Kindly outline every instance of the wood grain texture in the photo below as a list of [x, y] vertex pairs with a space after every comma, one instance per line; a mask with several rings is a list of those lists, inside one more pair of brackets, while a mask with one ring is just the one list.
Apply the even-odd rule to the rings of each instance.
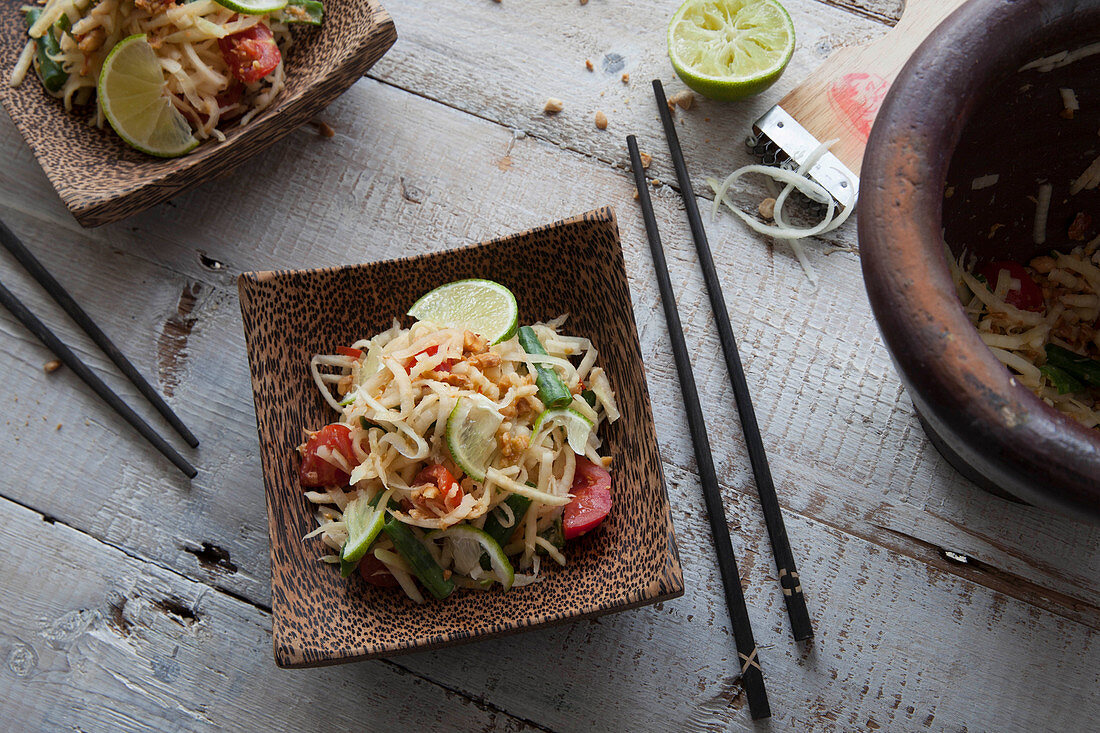
[[[626, 609], [680, 596], [683, 584], [614, 212], [606, 208], [470, 247], [358, 266], [303, 271], [246, 273], [240, 277], [241, 307], [251, 369], [270, 527], [275, 658], [280, 667], [314, 666], [451, 645]], [[303, 542], [301, 538], [316, 527], [315, 506], [304, 499], [298, 477], [297, 449], [304, 433], [333, 421], [334, 414], [317, 390], [307, 368], [311, 357], [387, 330], [398, 317], [407, 328], [413, 321], [404, 314], [423, 293], [450, 281], [483, 277], [503, 284], [515, 294], [522, 324], [545, 321], [568, 313], [567, 333], [591, 338], [614, 389], [622, 418], [602, 431], [603, 453], [613, 459], [614, 511], [598, 528], [567, 548], [567, 567], [547, 567], [540, 583], [506, 593], [463, 591], [417, 606], [397, 588], [376, 588], [358, 578], [341, 579], [336, 567], [317, 562], [318, 555], [331, 552], [317, 540]]]
[[[684, 598], [658, 606], [475, 645], [402, 657], [396, 663], [456, 694], [458, 712], [469, 698], [552, 728], [751, 730], [732, 672], [732, 645], [722, 625], [721, 597], [659, 306], [628, 177], [604, 162], [620, 154], [624, 130], [589, 131], [585, 114], [560, 129], [499, 99], [502, 88], [523, 89], [540, 106], [551, 80], [570, 85], [578, 48], [598, 61], [622, 39], [649, 39], [671, 9], [638, 2], [614, 7], [592, 0], [584, 17], [562, 4], [559, 21], [539, 3], [511, 3], [514, 19], [494, 20], [502, 5], [465, 3], [477, 22], [428, 32], [406, 55], [445, 63], [415, 67], [399, 80], [360, 82], [324, 112], [338, 136], [325, 141], [301, 128], [235, 172], [125, 222], [82, 233], [62, 206], [12, 125], [0, 122], [0, 213], [146, 373], [174, 386], [171, 403], [204, 441], [195, 458], [203, 471], [192, 485], [179, 484], [63, 371], [47, 376], [40, 369], [47, 357], [6, 314], [0, 317], [4, 341], [0, 457], [6, 468], [0, 491], [142, 558], [263, 606], [270, 602], [268, 556], [260, 466], [234, 279], [241, 270], [331, 266], [469, 244], [609, 203], [615, 205], [687, 587]], [[757, 239], [727, 218], [707, 222], [818, 635], [811, 653], [790, 646], [729, 391], [716, 360], [718, 347], [677, 195], [659, 185], [655, 202], [707, 416], [777, 717], [774, 729], [1001, 730], [1065, 729], [1096, 716], [1094, 690], [1100, 571], [1098, 531], [1040, 511], [992, 500], [956, 476], [925, 440], [871, 321], [855, 257], [814, 244], [808, 253], [822, 283], [812, 289], [787, 249]], [[689, 165], [699, 174], [740, 164], [739, 108], [701, 114], [681, 113]], [[884, 29], [855, 15], [791, 0], [801, 36], [842, 44]], [[5, 281], [125, 395], [126, 387], [7, 260]], [[251, 673], [281, 690], [300, 673], [275, 671], [265, 641], [241, 645], [210, 653], [248, 656]], [[204, 703], [232, 708], [235, 721], [268, 714], [272, 698], [201, 687]], [[311, 709], [330, 705], [340, 682], [293, 687], [293, 705]], [[651, 173], [666, 179], [657, 122], [642, 105], [643, 149], [656, 156]], [[43, 719], [62, 719], [70, 698], [29, 697], [13, 691]], [[404, 7], [396, 14], [406, 43], [412, 20], [436, 23], [425, 10]], [[513, 55], [522, 19], [528, 19], [534, 62]], [[85, 571], [62, 563], [53, 586], [78, 585]], [[819, 61], [816, 48], [802, 46], [795, 57], [809, 69]], [[37, 455], [61, 446], [65, 459], [42, 464]], [[589, 96], [623, 83], [608, 73]], [[369, 697], [355, 708], [361, 715], [383, 709]], [[455, 6], [438, 3], [432, 10], [447, 22]], [[139, 657], [129, 679], [148, 673], [149, 663]], [[430, 101], [432, 88], [449, 90], [441, 105]], [[553, 38], [559, 52], [544, 51], [542, 37]], [[854, 244], [850, 226], [834, 241]], [[479, 59], [490, 61], [477, 77], [470, 71]], [[670, 72], [655, 52], [652, 69]], [[740, 196], [754, 205], [756, 189]]]
[[[376, 0], [347, 0], [327, 5], [322, 27], [296, 28], [294, 43], [285, 60], [286, 86], [275, 102], [246, 126], [235, 125], [226, 130], [226, 141], [203, 144], [189, 155], [169, 160], [155, 158], [128, 147], [108, 125], [100, 130], [88, 124], [86, 109], [66, 114], [60, 101], [48, 95], [31, 72], [23, 85], [12, 90], [7, 83], [0, 85], [0, 102], [14, 122], [67, 207], [83, 226], [95, 226], [124, 218], [230, 170], [305, 123], [363, 75], [397, 39], [392, 19]], [[0, 10], [0, 67], [7, 76], [26, 42], [25, 24], [19, 4], [7, 3]]]
[[[0, 701], [9, 731], [82, 730], [140, 731], [381, 730], [383, 720], [416, 720], [418, 730], [530, 731], [529, 725], [490, 707], [459, 699], [454, 694], [385, 661], [332, 669], [276, 673], [270, 661], [271, 619], [266, 612], [156, 565], [135, 559], [65, 525], [44, 522], [40, 515], [0, 499], [5, 564], [0, 585], [0, 657]], [[15, 567], [34, 568], [34, 572], [17, 572]]]

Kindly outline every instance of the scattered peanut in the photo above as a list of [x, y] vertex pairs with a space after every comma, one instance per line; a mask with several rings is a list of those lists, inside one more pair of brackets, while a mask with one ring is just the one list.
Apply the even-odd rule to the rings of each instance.
[[556, 114], [562, 110], [564, 106], [562, 100], [552, 97], [547, 99], [543, 109], [544, 113], [549, 115]]
[[60, 361], [55, 359], [47, 362], [43, 366], [43, 368], [46, 373], [52, 373], [56, 371], [61, 368], [62, 364]]
[[633, 199], [638, 201], [639, 197], [639, 191], [637, 187], [635, 187], [633, 191]]
[[595, 115], [595, 124], [598, 129], [603, 130], [607, 129], [608, 123], [608, 119], [604, 112], [598, 110]]
[[629, 73], [623, 73], [621, 77], [621, 81], [625, 84], [629, 84], [630, 77]]
[[774, 208], [776, 203], [776, 199], [768, 197], [759, 203], [758, 208], [759, 215], [768, 220], [772, 220], [774, 217]]
[[678, 106], [685, 110], [690, 109], [694, 103], [694, 96], [692, 92], [685, 90], [674, 95], [668, 100], [670, 103]]
[[106, 38], [106, 30], [102, 27], [96, 27], [95, 29], [80, 37], [78, 44], [78, 50], [85, 54], [91, 54], [100, 49]]
[[594, 71], [594, 66], [593, 62], [589, 59], [585, 59], [585, 67], [589, 72]]
[[643, 169], [647, 169], [650, 165], [652, 161], [652, 156], [644, 152], [640, 152], [640, 156], [642, 164]]

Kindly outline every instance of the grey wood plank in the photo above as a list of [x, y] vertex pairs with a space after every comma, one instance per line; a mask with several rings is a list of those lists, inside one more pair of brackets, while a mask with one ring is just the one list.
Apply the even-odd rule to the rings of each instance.
[[532, 727], [489, 706], [466, 699], [387, 662], [290, 672], [276, 669], [271, 661], [270, 614], [164, 568], [129, 556], [63, 524], [45, 522], [39, 514], [0, 499], [0, 535], [5, 549], [0, 588], [0, 657], [0, 702], [8, 730], [140, 731], [257, 730], [390, 730], [398, 720], [414, 724], [418, 730], [521, 731]]

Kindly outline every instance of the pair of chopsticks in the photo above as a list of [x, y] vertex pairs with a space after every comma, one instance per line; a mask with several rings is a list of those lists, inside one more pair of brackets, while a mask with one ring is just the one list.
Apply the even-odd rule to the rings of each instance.
[[[198, 446], [199, 441], [129, 361], [57, 281], [4, 223], [0, 220], [0, 242], [24, 267], [47, 292], [152, 404], [192, 449]], [[30, 330], [66, 366], [79, 377], [102, 399], [189, 478], [195, 478], [197, 470], [157, 433], [95, 374], [90, 368], [0, 282], [0, 303]]]
[[[771, 717], [757, 649], [748, 616], [705, 426], [674, 295], [635, 136], [629, 135], [627, 141], [634, 175], [653, 258], [685, 404], [698, 467], [739, 657], [743, 685], [746, 690], [751, 714], [754, 719]], [[799, 577], [793, 557], [724, 298], [677, 135], [661, 82], [654, 79], [653, 86], [657, 104], [718, 329], [724, 355], [747, 445], [794, 638], [800, 641], [812, 637], [813, 631]]]

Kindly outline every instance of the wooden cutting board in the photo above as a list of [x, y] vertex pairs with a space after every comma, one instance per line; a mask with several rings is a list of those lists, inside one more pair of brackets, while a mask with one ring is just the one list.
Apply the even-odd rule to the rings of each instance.
[[[853, 179], [857, 179], [865, 147], [874, 119], [890, 85], [911, 55], [932, 31], [966, 0], [907, 0], [900, 22], [880, 38], [863, 45], [843, 48], [831, 56], [755, 124], [755, 129], [766, 135], [796, 162], [821, 141], [838, 139], [831, 149], [836, 161], [845, 167]], [[812, 173], [842, 204], [849, 197], [835, 189], [840, 178], [829, 176], [824, 164], [821, 172], [816, 165]], [[800, 132], [791, 126], [791, 118], [811, 139], [799, 142], [796, 137]]]

